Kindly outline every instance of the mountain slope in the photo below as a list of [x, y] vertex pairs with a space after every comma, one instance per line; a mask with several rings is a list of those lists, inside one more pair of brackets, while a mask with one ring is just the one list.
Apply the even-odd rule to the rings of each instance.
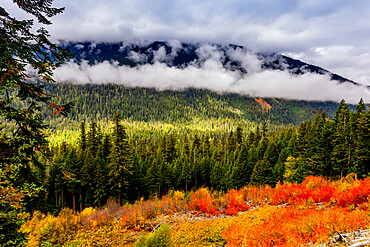
[[[286, 70], [293, 74], [297, 75], [307, 73], [328, 74], [331, 79], [341, 83], [346, 82], [357, 84], [357, 83], [341, 76], [330, 72], [320, 67], [308, 64], [304, 62], [282, 55], [274, 53], [270, 54], [254, 53], [245, 47], [236, 45], [194, 44], [181, 43], [177, 41], [162, 42], [161, 41], [132, 44], [118, 43], [94, 43], [88, 42], [72, 43], [68, 43], [74, 55], [74, 60], [80, 63], [83, 60], [87, 60], [90, 65], [103, 62], [103, 61], [118, 62], [118, 65], [124, 65], [132, 67], [145, 64], [153, 64], [157, 62], [165, 63], [168, 66], [173, 66], [179, 68], [183, 68], [189, 65], [200, 67], [206, 60], [211, 58], [220, 62], [226, 70], [239, 71], [243, 74], [249, 73], [253, 70]], [[259, 62], [260, 64], [252, 68], [248, 62], [254, 63]], [[251, 56], [260, 61], [248, 61], [245, 59], [251, 59]]]
[[[131, 121], [158, 122], [180, 125], [192, 124], [198, 121], [208, 121], [216, 125], [225, 121], [230, 125], [244, 125], [248, 122], [259, 124], [263, 121], [268, 121], [273, 125], [296, 125], [314, 116], [319, 108], [326, 110], [329, 117], [333, 117], [338, 104], [332, 102], [296, 101], [270, 98], [258, 99], [231, 93], [223, 94], [201, 89], [189, 89], [181, 91], [158, 91], [154, 89], [125, 87], [121, 85], [107, 84], [93, 85], [89, 84], [79, 85], [61, 83], [53, 85], [47, 85], [46, 90], [57, 97], [58, 102], [75, 102], [75, 106], [69, 119], [75, 122], [74, 127], [78, 126], [80, 121], [107, 121], [113, 117], [114, 113], [120, 112], [122, 117]], [[267, 110], [261, 107], [260, 101], [266, 103], [271, 107]], [[52, 120], [53, 127], [61, 120], [57, 118]]]

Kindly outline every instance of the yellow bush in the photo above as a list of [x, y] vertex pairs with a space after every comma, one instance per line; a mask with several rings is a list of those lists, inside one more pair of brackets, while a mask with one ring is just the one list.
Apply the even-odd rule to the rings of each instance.
[[79, 217], [70, 209], [66, 208], [62, 209], [58, 217], [55, 217], [49, 214], [45, 215], [37, 211], [34, 214], [30, 221], [29, 221], [21, 227], [21, 231], [25, 233], [29, 233], [28, 238], [29, 239], [28, 246], [42, 246], [44, 245], [61, 246], [70, 241], [79, 229], [81, 227], [79, 224]]
[[80, 214], [80, 217], [88, 217], [92, 215], [94, 213], [96, 213], [96, 209], [95, 209], [91, 207], [89, 207], [85, 208]]

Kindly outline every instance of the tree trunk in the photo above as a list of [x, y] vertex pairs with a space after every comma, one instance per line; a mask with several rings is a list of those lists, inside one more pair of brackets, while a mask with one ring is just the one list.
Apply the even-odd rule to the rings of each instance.
[[75, 199], [75, 193], [73, 193], [73, 208], [74, 212], [76, 212], [76, 208]]
[[57, 186], [55, 181], [55, 199], [56, 207], [58, 207], [58, 199]]
[[61, 206], [63, 209], [64, 204], [63, 206], [64, 202], [63, 204], [64, 200], [64, 191], [62, 186], [62, 191], [61, 202]]
[[82, 195], [80, 193], [80, 212], [82, 212], [82, 205], [83, 207], [82, 202]]

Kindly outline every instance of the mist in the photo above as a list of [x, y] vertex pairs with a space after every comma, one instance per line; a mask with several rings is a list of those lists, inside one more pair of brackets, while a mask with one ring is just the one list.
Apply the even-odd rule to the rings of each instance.
[[[86, 61], [78, 62], [71, 60], [54, 71], [54, 79], [58, 82], [66, 82], [78, 84], [97, 84], [112, 83], [132, 87], [154, 88], [158, 90], [183, 90], [189, 88], [206, 89], [222, 93], [235, 93], [252, 97], [269, 97], [313, 101], [329, 101], [338, 102], [343, 99], [352, 104], [356, 104], [362, 97], [367, 104], [370, 99], [370, 91], [364, 86], [359, 86], [349, 83], [340, 83], [331, 80], [329, 74], [305, 73], [298, 75], [291, 73], [281, 65], [283, 69], [277, 70], [261, 69], [261, 58], [252, 52], [238, 48], [221, 51], [215, 46], [208, 44], [200, 45], [196, 52], [199, 57], [198, 61], [194, 61], [183, 67], [171, 66], [171, 61], [181, 47], [179, 43], [173, 42], [172, 53], [166, 54], [162, 48], [153, 52], [152, 61], [148, 61], [148, 56], [136, 53], [130, 53], [130, 60], [135, 61], [146, 62], [135, 67], [121, 66], [116, 62], [106, 61], [91, 65]], [[238, 70], [233, 70], [223, 63], [226, 55], [235, 61], [240, 63], [247, 73], [243, 73]]]

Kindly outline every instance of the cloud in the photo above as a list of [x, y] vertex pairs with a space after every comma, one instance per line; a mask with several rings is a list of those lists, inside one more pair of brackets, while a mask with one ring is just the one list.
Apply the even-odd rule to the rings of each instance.
[[[62, 0], [55, 2], [56, 7], [65, 6], [65, 13], [52, 18], [53, 24], [49, 28], [53, 40], [112, 42], [135, 42], [139, 40], [179, 40], [183, 42], [201, 42], [244, 45], [256, 51], [273, 52], [288, 54], [303, 61], [323, 67], [350, 79], [365, 84], [370, 84], [370, 31], [370, 23], [366, 20], [370, 19], [370, 1], [366, 0], [349, 1], [345, 0], [230, 0], [226, 1], [198, 0], [161, 1], [139, 0], [135, 1], [127, 0], [91, 0], [87, 1], [79, 0], [69, 1]], [[11, 0], [5, 0], [4, 7], [16, 16], [21, 16], [20, 11], [15, 7]], [[352, 47], [344, 52], [337, 47]], [[331, 52], [322, 52], [323, 49]]]
[[[68, 62], [55, 70], [54, 79], [59, 82], [86, 83], [98, 84], [107, 83], [114, 83], [132, 87], [141, 87], [154, 88], [158, 90], [182, 90], [189, 88], [207, 89], [218, 92], [227, 92], [236, 93], [253, 97], [271, 97], [304, 100], [329, 101], [339, 102], [343, 97], [348, 103], [356, 104], [362, 97], [367, 103], [370, 99], [370, 92], [363, 87], [347, 83], [339, 84], [335, 81], [330, 81], [330, 76], [325, 74], [307, 73], [299, 75], [295, 75], [286, 70], [261, 70], [261, 59], [254, 53], [238, 48], [226, 50], [226, 53], [236, 61], [239, 61], [248, 72], [247, 75], [238, 70], [231, 70], [223, 64], [225, 56], [217, 47], [209, 44], [202, 44], [196, 51], [200, 59], [199, 63], [194, 62], [182, 68], [174, 67], [160, 61], [168, 61], [169, 56], [160, 49], [155, 54], [152, 62], [133, 67], [125, 66], [119, 66], [117, 62], [110, 62], [106, 61], [90, 66], [86, 60], [79, 64], [73, 61]], [[131, 55], [131, 59], [149, 60], [144, 54]]]

